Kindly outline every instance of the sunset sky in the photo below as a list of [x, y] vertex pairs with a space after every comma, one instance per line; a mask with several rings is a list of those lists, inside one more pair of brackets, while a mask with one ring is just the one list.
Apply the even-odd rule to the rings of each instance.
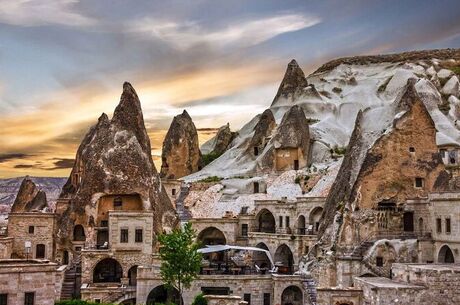
[[[418, 49], [460, 47], [460, 1], [429, 0], [343, 1], [233, 0], [155, 1], [97, 0], [0, 0], [0, 177], [22, 176], [26, 174], [40, 176], [68, 176], [80, 140], [102, 112], [111, 114], [118, 102], [124, 81], [130, 81], [140, 97], [155, 159], [161, 154], [162, 139], [174, 115], [186, 108], [199, 129], [215, 128], [229, 122], [232, 129], [236, 130], [270, 105], [288, 62], [295, 57], [307, 74], [326, 61], [337, 57], [364, 54], [376, 54]], [[199, 133], [202, 141], [210, 137], [210, 133], [204, 130]]]

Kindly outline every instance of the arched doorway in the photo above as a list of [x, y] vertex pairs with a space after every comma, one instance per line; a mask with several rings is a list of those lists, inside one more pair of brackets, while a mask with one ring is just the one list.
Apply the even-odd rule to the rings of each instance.
[[[271, 265], [270, 261], [265, 253], [263, 252], [254, 251], [253, 254], [253, 260], [254, 264], [255, 264], [261, 268], [266, 268], [271, 269]], [[262, 242], [258, 244], [257, 243], [256, 247], [261, 249], [268, 250], [270, 250], [269, 249], [265, 243]]]
[[258, 231], [260, 232], [271, 233], [275, 233], [276, 228], [276, 224], [275, 219], [273, 215], [269, 210], [265, 209], [264, 209], [259, 212], [257, 219], [258, 221]]
[[281, 297], [281, 305], [302, 305], [303, 303], [303, 295], [302, 291], [299, 287], [295, 286], [290, 286], [285, 289], [284, 290]]
[[122, 268], [120, 264], [115, 259], [109, 258], [105, 258], [98, 263], [95, 267], [93, 271], [93, 281], [94, 283], [117, 282], [121, 282], [122, 274]]
[[312, 227], [313, 232], [311, 232], [317, 234], [319, 227], [320, 223], [322, 214], [323, 212], [323, 208], [319, 207], [315, 207], [311, 212], [309, 218], [309, 222]]
[[291, 274], [293, 273], [293, 263], [294, 263], [292, 251], [290, 249], [286, 244], [282, 244], [284, 245], [279, 246], [276, 251], [275, 254], [275, 264], [278, 268], [278, 273]]
[[136, 286], [137, 284], [137, 270], [138, 266], [136, 265], [134, 266], [132, 266], [128, 271], [129, 285], [132, 286]]
[[441, 248], [438, 255], [438, 262], [441, 263], [455, 263], [455, 259], [453, 253], [450, 248], [449, 246], [445, 245], [441, 247]]
[[76, 241], [85, 241], [86, 238], [85, 235], [84, 229], [82, 225], [79, 224], [74, 226], [73, 235], [73, 240]]
[[164, 285], [160, 285], [151, 290], [148, 296], [147, 301], [147, 305], [153, 305], [158, 303], [167, 304], [171, 303], [178, 304], [179, 304], [180, 296], [178, 290], [174, 288], [172, 288], [168, 290]]
[[35, 257], [38, 259], [44, 259], [45, 257], [45, 245], [43, 244], [37, 244], [36, 247], [36, 252]]
[[203, 245], [224, 245], [226, 244], [226, 240], [225, 236], [222, 231], [214, 227], [209, 227], [200, 232], [197, 238]]
[[298, 218], [297, 223], [298, 234], [303, 235], [307, 234], [306, 233], [306, 221], [304, 216], [302, 215], [301, 214]]

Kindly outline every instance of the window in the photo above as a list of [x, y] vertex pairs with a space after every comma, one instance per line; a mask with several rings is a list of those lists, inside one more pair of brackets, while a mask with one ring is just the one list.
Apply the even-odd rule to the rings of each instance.
[[409, 147], [409, 152], [414, 153], [415, 152], [415, 148], [413, 147]]
[[248, 206], [243, 206], [242, 208], [241, 206], [241, 210], [240, 214], [246, 215], [248, 212]]
[[251, 304], [251, 294], [249, 294], [245, 293], [243, 297], [243, 300], [249, 305]]
[[450, 218], [446, 218], [445, 221], [445, 230], [447, 234], [450, 234], [451, 232], [451, 220]]
[[258, 182], [254, 182], [253, 185], [254, 189], [254, 193], [259, 193], [259, 183]]
[[246, 237], [248, 236], [248, 224], [242, 224], [241, 231], [241, 236]]
[[304, 254], [308, 254], [309, 252], [309, 246], [305, 246], [304, 250]]
[[422, 188], [424, 185], [424, 180], [425, 179], [419, 177], [415, 178], [415, 187], [420, 188]]
[[270, 303], [271, 296], [270, 293], [264, 293], [263, 296], [263, 305], [270, 305], [271, 301]]
[[283, 216], [279, 216], [279, 227], [282, 228], [283, 226]]
[[122, 198], [120, 197], [115, 197], [113, 201], [114, 208], [115, 210], [119, 210], [122, 209]]
[[174, 196], [176, 195], [176, 189], [173, 188], [171, 192], [173, 197]]
[[0, 305], [7, 305], [7, 303], [8, 295], [6, 294], [0, 294]]
[[383, 266], [383, 257], [376, 257], [376, 266], [381, 267]]
[[37, 244], [36, 247], [36, 255], [35, 255], [37, 259], [40, 259], [45, 258], [45, 245], [43, 244]]
[[438, 233], [442, 233], [442, 222], [441, 218], [437, 218], [436, 221], [437, 234]]
[[128, 243], [128, 229], [121, 229], [120, 234], [120, 243]]
[[29, 226], [28, 229], [29, 234], [34, 234], [34, 228], [36, 227], [32, 226]]
[[143, 242], [143, 230], [141, 229], [136, 229], [135, 232], [135, 242], [139, 243]]
[[35, 297], [35, 292], [26, 292], [25, 294], [24, 301], [24, 305], [34, 305]]
[[299, 170], [299, 160], [294, 160], [294, 170]]
[[108, 221], [106, 220], [101, 220], [100, 225], [102, 227], [108, 227]]
[[94, 302], [97, 303], [101, 303], [101, 299], [95, 299]]
[[288, 229], [290, 226], [290, 217], [288, 216], [286, 216], [285, 225]]
[[258, 156], [259, 152], [259, 150], [257, 146], [255, 146], [254, 149], [254, 156]]

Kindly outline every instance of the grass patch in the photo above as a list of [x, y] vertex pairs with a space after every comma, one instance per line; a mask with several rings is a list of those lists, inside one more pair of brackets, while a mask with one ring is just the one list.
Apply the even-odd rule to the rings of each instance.
[[212, 176], [205, 178], [198, 181], [199, 182], [210, 183], [214, 182], [218, 182], [222, 180], [222, 178], [217, 176]]

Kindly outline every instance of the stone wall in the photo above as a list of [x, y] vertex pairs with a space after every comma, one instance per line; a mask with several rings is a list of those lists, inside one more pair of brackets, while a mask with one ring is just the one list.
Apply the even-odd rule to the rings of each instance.
[[[10, 237], [14, 237], [13, 246], [13, 256], [19, 258], [26, 258], [25, 247], [25, 242], [27, 241], [31, 242], [31, 248], [29, 258], [36, 258], [36, 248], [39, 243], [45, 245], [45, 259], [54, 260], [55, 238], [54, 240], [55, 220], [55, 214], [47, 213], [27, 212], [25, 213], [13, 213], [9, 214], [8, 230], [8, 234]], [[29, 227], [33, 227], [33, 233], [29, 233]]]
[[332, 288], [321, 288], [317, 289], [317, 301], [319, 305], [359, 305], [363, 304], [363, 298], [361, 289], [353, 288], [340, 288], [334, 287]]
[[[152, 254], [153, 238], [153, 212], [122, 211], [109, 211], [109, 247], [115, 251], [139, 251], [145, 254]], [[120, 243], [120, 229], [128, 229], [128, 242], [124, 243]], [[142, 242], [136, 242], [135, 237], [136, 229], [142, 229]]]
[[0, 259], [10, 259], [12, 254], [13, 244], [13, 237], [0, 237]]
[[4, 293], [8, 295], [8, 304], [24, 304], [25, 292], [35, 292], [35, 304], [44, 305], [53, 305], [60, 297], [60, 292], [63, 278], [64, 268], [58, 268], [57, 264], [47, 262], [47, 261], [32, 260], [28, 261], [20, 260], [0, 260], [0, 293]]

